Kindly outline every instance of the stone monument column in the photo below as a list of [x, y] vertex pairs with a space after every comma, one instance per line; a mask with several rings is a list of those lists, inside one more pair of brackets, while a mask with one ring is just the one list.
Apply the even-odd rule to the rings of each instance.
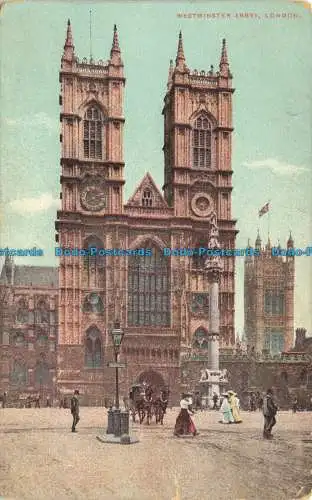
[[215, 269], [208, 273], [210, 284], [209, 288], [210, 290], [210, 299], [209, 322], [208, 352], [208, 368], [211, 370], [219, 370], [219, 325], [220, 321], [219, 300], [219, 291], [220, 269]]
[[219, 346], [220, 324], [219, 295], [219, 287], [220, 279], [223, 268], [220, 253], [220, 245], [218, 239], [219, 235], [216, 220], [216, 216], [214, 213], [211, 223], [211, 228], [208, 246], [207, 258], [205, 262], [205, 267], [209, 284], [209, 294], [210, 298], [209, 319], [208, 348], [208, 366], [200, 381], [203, 385], [207, 405], [211, 406], [214, 393], [220, 396], [220, 390], [222, 390], [226, 383], [226, 377], [224, 371], [220, 371], [219, 364]]

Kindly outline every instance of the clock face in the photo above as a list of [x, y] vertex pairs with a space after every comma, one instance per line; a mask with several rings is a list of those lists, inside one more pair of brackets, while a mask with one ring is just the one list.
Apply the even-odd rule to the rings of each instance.
[[98, 185], [94, 184], [89, 184], [82, 189], [81, 196], [81, 204], [86, 210], [93, 211], [97, 211], [101, 210], [105, 207], [106, 203], [106, 198], [105, 189], [103, 185], [99, 184]]
[[192, 212], [199, 217], [205, 217], [209, 216], [213, 209], [213, 202], [210, 196], [205, 193], [197, 193], [192, 199], [191, 204]]

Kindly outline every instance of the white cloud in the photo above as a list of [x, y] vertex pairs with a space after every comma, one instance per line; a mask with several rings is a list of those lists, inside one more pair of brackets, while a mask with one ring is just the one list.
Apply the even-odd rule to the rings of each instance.
[[293, 175], [300, 174], [308, 170], [304, 167], [284, 162], [274, 158], [268, 158], [263, 160], [257, 160], [243, 163], [243, 167], [244, 166], [251, 168], [260, 168], [270, 170], [274, 173], [280, 175]]
[[43, 128], [49, 130], [56, 130], [59, 126], [56, 120], [52, 119], [47, 113], [43, 112], [39, 112], [39, 113], [25, 117], [21, 117], [16, 119], [7, 118], [5, 123], [9, 126], [14, 127], [24, 127]]
[[28, 213], [32, 213], [36, 212], [45, 211], [51, 208], [60, 208], [60, 200], [53, 198], [52, 194], [48, 193], [43, 193], [36, 198], [26, 198], [18, 199], [13, 201], [9, 204], [12, 210], [17, 213], [23, 214]]

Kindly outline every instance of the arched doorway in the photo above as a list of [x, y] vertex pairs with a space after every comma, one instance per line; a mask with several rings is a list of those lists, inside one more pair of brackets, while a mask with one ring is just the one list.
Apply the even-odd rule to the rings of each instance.
[[148, 371], [142, 372], [137, 378], [137, 382], [138, 384], [142, 384], [144, 382], [148, 384], [149, 385], [151, 385], [154, 390], [158, 390], [162, 388], [166, 385], [164, 380], [161, 374], [155, 371], [150, 370]]

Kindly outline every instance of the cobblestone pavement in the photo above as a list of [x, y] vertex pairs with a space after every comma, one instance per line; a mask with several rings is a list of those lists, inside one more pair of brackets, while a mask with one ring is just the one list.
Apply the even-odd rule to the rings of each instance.
[[132, 430], [140, 439], [139, 443], [128, 446], [101, 443], [95, 437], [101, 433], [105, 433], [107, 419], [105, 410], [101, 408], [81, 408], [81, 420], [77, 426], [78, 434], [70, 433], [71, 417], [69, 410], [45, 408], [41, 409], [0, 409], [0, 495], [6, 499], [60, 500], [64, 499], [89, 500], [214, 500], [257, 499], [274, 500], [294, 498], [298, 490], [311, 479], [310, 472], [312, 465], [312, 444], [308, 442], [310, 438], [312, 414], [283, 412], [279, 413], [273, 441], [263, 441], [262, 436], [262, 413], [242, 413], [243, 423], [238, 425], [222, 425], [218, 423], [219, 414], [215, 412], [198, 412], [193, 418], [200, 434], [194, 438], [175, 438], [172, 432], [178, 409], [169, 410], [163, 426], [134, 424]]

